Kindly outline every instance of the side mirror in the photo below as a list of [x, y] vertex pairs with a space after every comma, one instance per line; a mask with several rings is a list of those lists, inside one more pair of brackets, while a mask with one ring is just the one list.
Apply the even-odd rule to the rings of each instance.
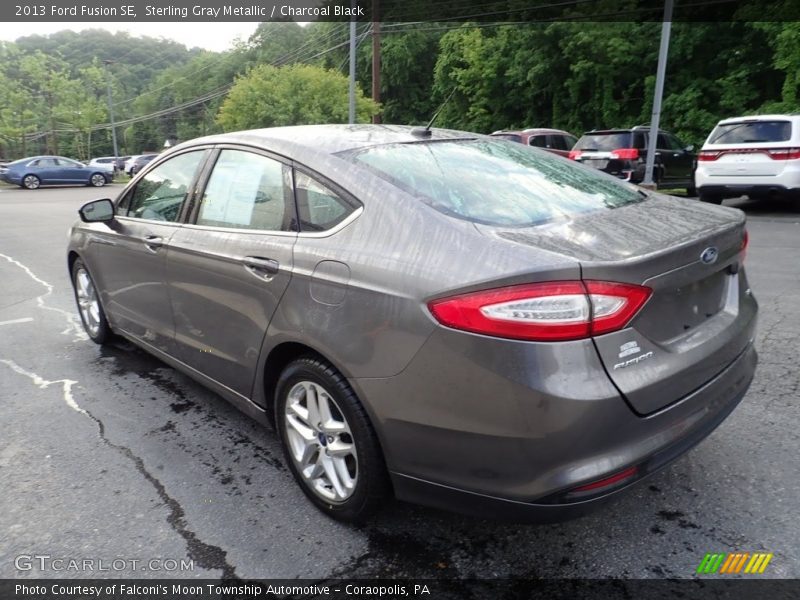
[[688, 153], [690, 153], [694, 151], [694, 145], [691, 144], [685, 147], [685, 151]]
[[115, 210], [113, 202], [109, 199], [100, 199], [88, 203], [82, 206], [79, 210], [79, 215], [82, 221], [89, 223], [98, 222], [108, 222], [113, 220], [115, 216]]

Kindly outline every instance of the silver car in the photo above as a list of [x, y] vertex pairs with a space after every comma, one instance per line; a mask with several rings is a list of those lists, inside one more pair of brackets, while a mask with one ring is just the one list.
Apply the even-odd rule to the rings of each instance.
[[642, 191], [605, 174], [535, 148], [469, 133], [393, 126], [330, 126], [267, 129], [211, 136], [184, 143], [157, 158], [113, 200], [105, 199], [85, 204], [71, 233], [68, 261], [80, 314], [90, 338], [101, 344], [120, 334], [223, 396], [252, 417], [277, 429], [290, 467], [306, 495], [326, 514], [341, 520], [360, 520], [389, 496], [458, 511], [523, 520], [553, 520], [581, 514], [680, 456], [714, 430], [743, 398], [757, 363], [753, 344], [757, 307], [743, 268], [747, 236], [741, 211]]

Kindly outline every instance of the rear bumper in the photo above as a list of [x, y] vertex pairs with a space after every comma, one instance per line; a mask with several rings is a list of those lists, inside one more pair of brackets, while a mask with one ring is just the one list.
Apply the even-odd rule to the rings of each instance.
[[[660, 412], [639, 420], [643, 429], [651, 428], [650, 443], [630, 441], [637, 457], [626, 465], [638, 467], [637, 477], [610, 491], [586, 500], [571, 502], [558, 502], [559, 495], [575, 485], [553, 491], [547, 497], [526, 501], [467, 490], [396, 472], [391, 473], [396, 496], [401, 500], [476, 516], [497, 518], [519, 522], [552, 522], [575, 518], [596, 510], [639, 481], [674, 461], [703, 440], [720, 425], [741, 401], [749, 388], [757, 363], [757, 354], [751, 343], [728, 368], [703, 387]], [[620, 430], [620, 437], [626, 437], [624, 430]], [[620, 471], [616, 468], [606, 473]]]
[[742, 196], [757, 197], [776, 196], [781, 197], [800, 198], [800, 187], [787, 187], [782, 185], [768, 184], [740, 184], [720, 185], [716, 184], [712, 185], [705, 184], [697, 188], [698, 193], [713, 196], [718, 196], [724, 198], [729, 198]]

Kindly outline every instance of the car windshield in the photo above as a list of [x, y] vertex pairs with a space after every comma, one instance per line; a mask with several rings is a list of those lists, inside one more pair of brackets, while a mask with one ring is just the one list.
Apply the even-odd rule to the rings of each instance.
[[631, 132], [607, 133], [599, 133], [589, 133], [583, 135], [574, 147], [575, 150], [586, 150], [611, 151], [616, 149], [632, 147], [631, 140]]
[[787, 141], [791, 138], [792, 128], [790, 121], [750, 121], [748, 122], [728, 123], [719, 125], [714, 129], [709, 137], [708, 143], [733, 144], [769, 142], [778, 142]]
[[363, 166], [439, 211], [452, 216], [479, 223], [501, 226], [530, 226], [584, 213], [615, 208], [643, 200], [645, 196], [629, 185], [617, 181], [595, 170], [571, 163], [559, 157], [521, 145], [499, 140], [459, 140], [404, 144], [392, 144], [345, 152], [339, 155]]

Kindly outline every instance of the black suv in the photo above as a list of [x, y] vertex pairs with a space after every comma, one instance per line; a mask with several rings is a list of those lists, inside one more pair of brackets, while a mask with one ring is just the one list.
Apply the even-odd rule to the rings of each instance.
[[[596, 130], [585, 133], [578, 141], [570, 153], [569, 158], [604, 171], [632, 183], [640, 183], [644, 177], [649, 131], [649, 127], [639, 126], [629, 129]], [[687, 192], [691, 195], [695, 194], [694, 181], [694, 172], [696, 165], [696, 159], [692, 146], [686, 146], [675, 136], [660, 129], [657, 139], [653, 179], [661, 187], [674, 187], [687, 188]]]

